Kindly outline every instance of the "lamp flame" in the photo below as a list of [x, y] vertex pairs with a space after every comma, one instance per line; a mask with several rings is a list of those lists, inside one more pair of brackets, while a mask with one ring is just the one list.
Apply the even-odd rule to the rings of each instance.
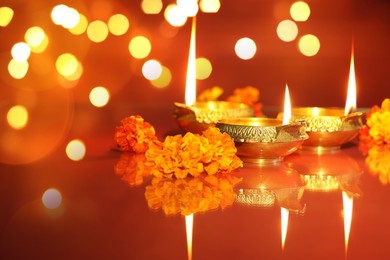
[[185, 95], [185, 102], [187, 106], [191, 106], [195, 104], [196, 100], [196, 55], [195, 46], [196, 40], [195, 42], [196, 30], [196, 17], [195, 15], [192, 19], [192, 25], [190, 41], [190, 45], [188, 61], [187, 70], [186, 84]]
[[187, 244], [188, 260], [191, 260], [192, 258], [192, 243], [193, 225], [193, 214], [192, 214], [185, 217], [186, 231]]
[[354, 51], [352, 47], [350, 69], [349, 75], [348, 86], [347, 98], [345, 108], [344, 115], [346, 115], [355, 110], [357, 105], [356, 104], [357, 95], [356, 92], [356, 80], [355, 76], [354, 57]]
[[283, 121], [283, 125], [284, 125], [288, 124], [290, 119], [291, 119], [291, 103], [290, 99], [289, 90], [287, 85], [286, 83], [285, 95], [284, 106]]
[[343, 191], [342, 193], [343, 203], [344, 227], [345, 245], [345, 251], [347, 254], [348, 248], [349, 237], [351, 225], [352, 220], [353, 204], [353, 197], [348, 195], [347, 193]]
[[281, 207], [281, 234], [282, 250], [284, 249], [287, 232], [288, 227], [289, 211], [285, 208]]

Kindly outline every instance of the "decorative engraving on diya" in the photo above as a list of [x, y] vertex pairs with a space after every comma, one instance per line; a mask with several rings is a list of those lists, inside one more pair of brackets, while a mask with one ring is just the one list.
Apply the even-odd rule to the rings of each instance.
[[[365, 114], [364, 112], [356, 112], [344, 115], [344, 109], [334, 108], [304, 107], [300, 108], [293, 108], [290, 123], [293, 123], [299, 121], [306, 121], [306, 129], [309, 139], [304, 142], [303, 146], [307, 148], [320, 148], [332, 150], [333, 149], [338, 149], [342, 145], [353, 140], [358, 134], [360, 129], [364, 126], [363, 121]], [[278, 118], [282, 118], [284, 113], [279, 113]]]
[[175, 107], [175, 112], [174, 116], [178, 124], [181, 129], [187, 132], [200, 133], [206, 129], [210, 126], [214, 126], [218, 121], [222, 119], [233, 118], [250, 117], [254, 115], [252, 107], [242, 103], [238, 103], [223, 101], [211, 101], [207, 102], [197, 102], [192, 106], [188, 106], [184, 104], [180, 103], [174, 103]]
[[306, 133], [304, 123], [298, 122], [294, 124], [282, 125], [282, 121], [277, 119], [261, 118], [251, 117], [253, 118], [241, 118], [220, 120], [216, 125], [221, 131], [227, 133], [234, 139], [237, 150], [237, 154], [243, 161], [248, 162], [261, 164], [278, 163], [283, 160], [283, 158], [297, 150], [300, 146], [308, 137]]

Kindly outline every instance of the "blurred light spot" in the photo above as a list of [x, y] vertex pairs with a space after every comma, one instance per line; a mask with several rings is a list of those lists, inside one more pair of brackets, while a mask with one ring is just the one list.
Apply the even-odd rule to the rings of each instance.
[[212, 67], [211, 63], [208, 59], [204, 58], [197, 58], [196, 61], [196, 78], [200, 80], [207, 79], [210, 75], [212, 71]]
[[179, 27], [184, 25], [187, 20], [187, 16], [182, 12], [176, 4], [170, 4], [172, 5], [168, 5], [165, 10], [164, 15], [165, 18], [168, 23], [175, 27]]
[[284, 20], [279, 23], [277, 29], [277, 33], [278, 37], [283, 41], [288, 42], [294, 41], [297, 36], [298, 32], [298, 28], [295, 22], [290, 20]]
[[56, 66], [58, 73], [65, 77], [73, 75], [77, 71], [79, 64], [79, 63], [75, 56], [69, 53], [66, 53], [59, 56], [56, 62]]
[[27, 124], [28, 120], [28, 113], [27, 109], [23, 106], [19, 105], [16, 105], [9, 109], [8, 113], [7, 114], [7, 121], [10, 126], [15, 129], [20, 129], [24, 128]]
[[65, 22], [63, 22], [65, 15], [64, 15], [67, 11], [69, 7], [65, 6], [67, 5], [60, 4], [62, 5], [58, 5], [53, 8], [51, 14], [52, 21], [57, 25], [61, 25]]
[[70, 159], [74, 161], [78, 161], [84, 158], [86, 151], [86, 149], [84, 143], [80, 140], [76, 139], [69, 142], [66, 147], [66, 153], [69, 159]]
[[316, 36], [309, 34], [302, 36], [299, 41], [299, 49], [302, 54], [306, 56], [313, 56], [317, 54], [320, 48], [320, 43], [319, 39]]
[[110, 95], [107, 89], [101, 86], [100, 86], [93, 88], [90, 93], [89, 96], [89, 97], [91, 104], [97, 107], [101, 107], [105, 106], [108, 102], [110, 97]]
[[141, 7], [144, 13], [147, 14], [157, 14], [161, 12], [163, 5], [162, 1], [160, 0], [143, 0], [141, 3]]
[[59, 207], [61, 205], [62, 201], [62, 196], [60, 192], [56, 189], [52, 188], [47, 190], [43, 193], [42, 200], [42, 202], [45, 207], [49, 209], [55, 209]]
[[151, 50], [151, 44], [149, 40], [146, 37], [142, 36], [136, 36], [130, 41], [129, 48], [130, 53], [134, 58], [141, 59], [146, 57], [150, 54]]
[[24, 38], [26, 42], [30, 47], [32, 52], [37, 53], [42, 53], [46, 48], [48, 44], [48, 39], [43, 29], [39, 27], [35, 26], [30, 28], [26, 31]]
[[82, 76], [83, 72], [83, 67], [81, 63], [79, 61], [77, 64], [77, 67], [73, 74], [67, 75], [61, 75], [64, 77], [68, 80], [71, 81], [76, 81]]
[[102, 42], [107, 38], [108, 34], [108, 29], [107, 25], [103, 21], [98, 20], [91, 22], [88, 26], [87, 30], [87, 34], [90, 40], [97, 43]]
[[14, 13], [14, 12], [11, 8], [7, 7], [0, 7], [0, 26], [2, 27], [6, 27], [11, 21], [13, 17]]
[[20, 79], [24, 77], [27, 73], [29, 68], [29, 65], [27, 61], [21, 62], [15, 61], [17, 60], [12, 59], [9, 64], [8, 67], [8, 71], [11, 76], [16, 79]]
[[87, 29], [88, 25], [88, 21], [86, 17], [82, 14], [80, 14], [80, 18], [78, 22], [74, 27], [70, 28], [69, 29], [70, 32], [75, 35], [80, 35], [84, 33]]
[[153, 80], [150, 81], [153, 86], [157, 88], [164, 88], [170, 84], [172, 77], [171, 71], [166, 67], [164, 66], [162, 66], [162, 70], [161, 74], [157, 79]]
[[110, 32], [114, 35], [119, 36], [124, 34], [128, 31], [129, 27], [129, 21], [127, 17], [121, 14], [116, 14], [112, 16], [111, 16], [108, 22], [108, 28]]
[[308, 4], [302, 1], [297, 1], [299, 2], [296, 2], [291, 5], [290, 12], [291, 17], [296, 21], [307, 21], [310, 15], [310, 8]]
[[257, 50], [256, 44], [255, 43], [252, 39], [245, 37], [238, 40], [235, 45], [235, 51], [237, 56], [242, 59], [245, 60], [251, 59], [255, 54]]
[[185, 16], [190, 17], [194, 17], [197, 13], [199, 9], [198, 2], [197, 0], [177, 0], [177, 5], [179, 9]]
[[149, 60], [145, 62], [142, 68], [142, 71], [143, 75], [146, 79], [153, 80], [157, 79], [161, 75], [162, 71], [162, 67], [160, 63], [158, 61], [154, 60]]
[[72, 8], [69, 7], [63, 4], [61, 4], [56, 6], [52, 9], [51, 16], [52, 20], [56, 25], [60, 25], [67, 29], [75, 27], [78, 23], [80, 18], [80, 14], [79, 13], [76, 9]]
[[19, 62], [26, 62], [29, 57], [31, 53], [31, 49], [29, 45], [27, 43], [23, 42], [19, 42], [19, 43], [14, 44], [13, 48], [12, 46], [11, 54], [14, 60], [18, 61]]
[[201, 11], [205, 13], [217, 13], [219, 10], [221, 5], [219, 0], [200, 0], [199, 6]]

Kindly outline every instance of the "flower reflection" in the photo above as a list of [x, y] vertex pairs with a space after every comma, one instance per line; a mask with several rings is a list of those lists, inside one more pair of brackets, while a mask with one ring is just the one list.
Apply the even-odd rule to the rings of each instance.
[[387, 145], [375, 145], [371, 146], [368, 150], [367, 156], [365, 160], [373, 175], [378, 175], [380, 182], [385, 185], [390, 183], [390, 144], [385, 144]]
[[219, 208], [223, 209], [233, 204], [235, 197], [233, 187], [242, 180], [241, 179], [229, 174], [223, 174], [209, 175], [203, 174], [193, 178], [177, 179], [159, 178], [155, 177], [152, 179], [151, 184], [146, 187], [145, 195], [149, 208], [156, 210], [162, 209], [166, 215], [173, 215], [180, 214], [186, 216], [200, 212], [204, 212]]
[[120, 158], [116, 165], [114, 166], [115, 174], [121, 177], [122, 180], [126, 182], [131, 186], [137, 186], [142, 184], [145, 178], [151, 174], [151, 168], [145, 163], [146, 159], [145, 154], [143, 154], [126, 152], [121, 154]]

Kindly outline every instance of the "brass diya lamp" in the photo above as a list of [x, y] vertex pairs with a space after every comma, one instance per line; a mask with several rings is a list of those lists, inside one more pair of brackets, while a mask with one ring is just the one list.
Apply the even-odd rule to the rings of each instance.
[[301, 205], [301, 199], [303, 195], [305, 185], [297, 171], [289, 167], [285, 164], [276, 165], [261, 165], [250, 164], [245, 166], [236, 173], [235, 176], [242, 177], [242, 181], [235, 187], [236, 197], [235, 203], [236, 203], [246, 206], [266, 208], [277, 206], [282, 207], [289, 210], [290, 212], [303, 214], [305, 211], [305, 205]]
[[224, 119], [219, 121], [216, 125], [221, 131], [227, 133], [234, 139], [237, 150], [237, 154], [244, 162], [260, 164], [260, 165], [271, 164], [277, 164], [281, 162], [284, 157], [296, 151], [308, 137], [305, 130], [305, 124], [301, 122], [297, 122], [292, 124], [283, 124], [282, 120], [275, 119], [250, 117], [251, 118], [246, 118]]
[[[344, 115], [344, 109], [334, 108], [304, 107], [294, 108], [291, 111], [290, 123], [305, 121], [306, 125], [306, 131], [309, 137], [303, 144], [303, 148], [311, 149], [319, 152], [335, 150], [340, 148], [340, 146], [353, 140], [358, 135], [359, 131], [364, 125], [365, 112], [355, 112]], [[282, 117], [283, 113], [279, 113], [278, 118]]]
[[210, 101], [208, 102], [197, 102], [193, 105], [188, 105], [180, 103], [174, 103], [175, 107], [175, 112], [174, 117], [177, 123], [182, 130], [186, 132], [200, 133], [206, 129], [210, 126], [214, 126], [220, 120], [224, 119], [235, 118], [250, 117], [254, 115], [252, 107], [242, 103], [238, 103], [223, 101]]

